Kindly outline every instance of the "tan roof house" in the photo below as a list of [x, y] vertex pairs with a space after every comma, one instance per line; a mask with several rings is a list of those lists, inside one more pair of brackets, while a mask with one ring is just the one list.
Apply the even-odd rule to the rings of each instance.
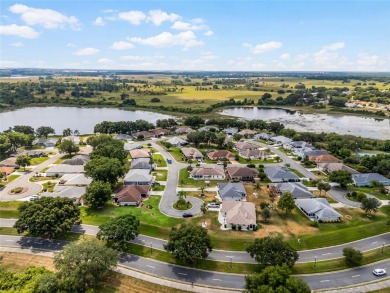
[[223, 169], [223, 168], [218, 166], [218, 167], [195, 168], [191, 171], [190, 176], [190, 178], [198, 180], [224, 180], [226, 177], [225, 173]]
[[235, 160], [235, 155], [229, 151], [227, 150], [217, 150], [215, 151], [210, 152], [206, 155], [210, 158], [208, 159], [215, 160], [228, 159], [229, 161], [234, 160]]
[[154, 137], [154, 133], [147, 131], [138, 131], [140, 132], [136, 132], [131, 135], [136, 138], [137, 138], [141, 136], [144, 138], [149, 138]]
[[0, 172], [1, 174], [2, 172], [3, 176], [7, 176], [15, 171], [15, 168], [13, 167], [8, 167], [2, 166], [4, 167], [0, 167]]
[[239, 201], [223, 201], [222, 206], [219, 213], [218, 219], [224, 229], [232, 229], [234, 228], [238, 230], [254, 230], [257, 225], [255, 204], [251, 202]]
[[335, 157], [334, 156], [329, 154], [324, 154], [326, 155], [313, 156], [309, 156], [308, 159], [310, 161], [317, 163], [317, 164], [322, 163], [338, 163], [341, 161]]
[[151, 154], [149, 149], [134, 149], [129, 152], [131, 156], [132, 159], [143, 158], [150, 158]]
[[320, 163], [319, 162], [318, 167], [321, 171], [332, 173], [331, 172], [342, 170], [349, 172], [351, 174], [358, 174], [359, 172], [341, 163]]
[[246, 167], [241, 167], [229, 166], [225, 169], [227, 170], [228, 178], [232, 180], [236, 180], [251, 181], [258, 175], [258, 171], [255, 169], [250, 168]]
[[186, 148], [182, 148], [181, 151], [186, 158], [187, 159], [194, 159], [200, 161], [202, 161], [204, 157], [202, 153], [198, 150], [195, 148], [190, 147]]
[[239, 142], [234, 145], [234, 148], [239, 151], [247, 150], [251, 150], [258, 149], [258, 145], [257, 147], [256, 145], [245, 142]]
[[157, 128], [159, 129], [154, 129], [150, 130], [151, 134], [152, 132], [156, 138], [163, 136], [164, 136], [170, 133], [170, 130], [166, 129], [165, 129]]
[[187, 127], [182, 127], [178, 128], [175, 130], [176, 134], [188, 134], [195, 131], [196, 130], [191, 129], [193, 128]]
[[126, 186], [122, 186], [115, 192], [114, 201], [116, 203], [121, 206], [137, 206], [141, 203], [142, 199], [143, 198], [148, 196], [150, 192], [150, 185], [128, 185]]
[[247, 149], [243, 150], [240, 150], [238, 155], [246, 159], [264, 159], [268, 157], [269, 156], [268, 153], [265, 152], [258, 149]]
[[237, 133], [241, 135], [242, 135], [246, 137], [250, 137], [254, 136], [257, 132], [253, 130], [247, 129], [243, 129], [245, 130], [241, 130], [241, 131]]
[[16, 161], [17, 157], [12, 157], [8, 158], [0, 162], [0, 166], [9, 167], [18, 167], [18, 164], [17, 166]]

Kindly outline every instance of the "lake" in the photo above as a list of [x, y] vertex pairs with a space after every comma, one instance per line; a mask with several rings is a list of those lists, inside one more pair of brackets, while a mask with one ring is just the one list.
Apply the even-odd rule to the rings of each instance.
[[158, 119], [172, 118], [172, 116], [146, 111], [130, 111], [112, 108], [88, 108], [66, 107], [31, 107], [0, 113], [0, 131], [4, 131], [16, 125], [28, 125], [37, 128], [41, 126], [50, 126], [54, 128], [57, 134], [61, 134], [64, 129], [69, 128], [72, 130], [78, 130], [82, 134], [88, 134], [92, 133], [95, 125], [103, 121], [134, 121], [142, 119], [155, 124]]
[[288, 111], [281, 109], [259, 108], [256, 107], [252, 108], [236, 107], [223, 110], [219, 114], [243, 118], [248, 120], [255, 119], [259, 119], [267, 121], [274, 121], [282, 123], [287, 127], [303, 133], [303, 131], [320, 133], [321, 132], [334, 132], [340, 134], [350, 134], [352, 135], [383, 140], [390, 139], [390, 120], [388, 119], [380, 120], [372, 118], [347, 115], [310, 114], [303, 114], [299, 112]]

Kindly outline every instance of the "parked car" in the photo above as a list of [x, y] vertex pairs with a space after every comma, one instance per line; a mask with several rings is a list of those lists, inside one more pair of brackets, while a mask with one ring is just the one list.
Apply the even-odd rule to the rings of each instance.
[[383, 269], [377, 268], [379, 269], [375, 269], [373, 272], [374, 275], [377, 276], [382, 276], [387, 274], [386, 270], [384, 269]]
[[193, 214], [191, 213], [183, 213], [183, 218], [186, 218], [193, 217]]
[[170, 164], [172, 164], [172, 160], [171, 159], [167, 159], [167, 163]]
[[219, 204], [215, 203], [210, 203], [206, 206], [208, 206], [208, 208], [218, 208], [221, 206]]
[[38, 195], [32, 195], [29, 199], [29, 201], [33, 201], [40, 198]]

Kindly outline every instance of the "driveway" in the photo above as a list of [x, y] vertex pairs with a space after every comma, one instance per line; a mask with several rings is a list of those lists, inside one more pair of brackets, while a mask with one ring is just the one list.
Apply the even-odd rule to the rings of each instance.
[[188, 210], [182, 211], [177, 210], [173, 208], [173, 204], [177, 201], [177, 190], [179, 175], [180, 170], [187, 167], [187, 164], [181, 163], [176, 161], [169, 152], [159, 145], [155, 143], [152, 143], [152, 147], [156, 149], [166, 159], [172, 159], [172, 164], [168, 164], [168, 174], [164, 192], [159, 206], [160, 211], [168, 216], [181, 218], [183, 215], [183, 213], [192, 213], [193, 215], [197, 215], [201, 213], [201, 208], [203, 201], [194, 197], [188, 196], [187, 195], [186, 200], [192, 204], [192, 208]]
[[341, 203], [349, 207], [358, 208], [360, 208], [361, 204], [361, 203], [348, 200], [346, 197], [347, 191], [345, 190], [340, 189], [332, 187], [327, 193], [332, 196], [332, 198]]
[[[5, 201], [17, 200], [28, 197], [32, 195], [36, 194], [42, 190], [42, 186], [37, 183], [30, 182], [29, 179], [42, 170], [62, 157], [62, 154], [58, 153], [43, 162], [29, 171], [23, 175], [22, 175], [7, 185], [0, 193], [0, 200]], [[25, 192], [20, 194], [14, 195], [9, 195], [8, 192], [17, 187], [26, 187], [29, 189]], [[52, 152], [57, 152], [57, 150], [53, 149]]]

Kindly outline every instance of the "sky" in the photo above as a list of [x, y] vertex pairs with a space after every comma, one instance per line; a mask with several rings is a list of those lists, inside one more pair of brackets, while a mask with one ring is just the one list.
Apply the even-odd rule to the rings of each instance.
[[161, 0], [157, 1], [107, 0], [46, 0], [36, 1], [32, 0], [18, 1], [0, 0], [0, 68], [36, 68], [154, 70], [196, 70], [261, 71], [390, 71], [390, 0], [333, 0], [321, 1], [313, 0], [299, 1], [257, 0], [215, 1]]

